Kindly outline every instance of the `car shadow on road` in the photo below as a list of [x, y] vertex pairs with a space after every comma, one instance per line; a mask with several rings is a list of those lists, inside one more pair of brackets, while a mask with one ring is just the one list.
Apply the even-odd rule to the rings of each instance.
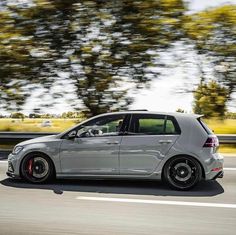
[[198, 197], [213, 196], [224, 193], [223, 187], [216, 181], [203, 181], [198, 184], [195, 188], [189, 191], [177, 191], [169, 188], [167, 185], [160, 181], [139, 181], [103, 180], [56, 180], [51, 184], [31, 184], [26, 182], [22, 180], [16, 180], [7, 178], [1, 181], [0, 180], [0, 184], [4, 186], [16, 188], [33, 189], [37, 189], [52, 190], [56, 194], [62, 194], [67, 191], [76, 192], [82, 192], [116, 194], [126, 194], [141, 195], [164, 196], [177, 196]]

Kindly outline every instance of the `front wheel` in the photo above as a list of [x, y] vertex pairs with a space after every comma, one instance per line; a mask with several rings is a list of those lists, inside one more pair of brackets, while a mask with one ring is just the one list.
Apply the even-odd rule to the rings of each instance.
[[200, 164], [193, 158], [189, 156], [178, 156], [168, 161], [164, 168], [164, 179], [168, 184], [171, 187], [178, 190], [188, 190], [192, 188], [201, 180], [202, 174], [202, 170]]
[[52, 163], [48, 157], [40, 153], [31, 153], [24, 158], [21, 165], [21, 173], [23, 177], [23, 178], [32, 183], [43, 183], [48, 181], [52, 178], [53, 174], [53, 167]]

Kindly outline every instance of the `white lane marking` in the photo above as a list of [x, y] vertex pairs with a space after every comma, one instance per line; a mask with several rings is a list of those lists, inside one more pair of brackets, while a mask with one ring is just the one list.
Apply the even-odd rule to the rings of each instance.
[[236, 171], [236, 168], [223, 168], [223, 170], [234, 171]]
[[212, 203], [206, 203], [196, 202], [176, 201], [172, 201], [156, 200], [138, 199], [118, 198], [113, 198], [95, 197], [91, 197], [79, 196], [75, 198], [79, 200], [98, 201], [112, 202], [131, 203], [150, 204], [170, 205], [181, 206], [186, 206], [205, 207], [223, 208], [227, 208], [236, 209], [236, 204], [232, 204]]

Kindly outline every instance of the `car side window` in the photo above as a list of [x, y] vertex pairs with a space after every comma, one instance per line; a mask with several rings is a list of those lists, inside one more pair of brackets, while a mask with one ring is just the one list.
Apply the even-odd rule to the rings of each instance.
[[130, 134], [145, 135], [167, 135], [180, 134], [180, 130], [177, 122], [174, 117], [170, 116], [153, 114], [135, 114], [132, 116], [130, 128], [129, 130]]
[[113, 115], [109, 116], [105, 116], [97, 118], [86, 123], [80, 127], [77, 131], [77, 137], [90, 137], [109, 136], [114, 136], [119, 134], [120, 133], [123, 126], [125, 115]]
[[172, 121], [173, 120], [168, 120], [167, 119], [166, 124], [165, 134], [175, 134], [176, 132], [175, 127]]
[[176, 120], [173, 116], [167, 116], [166, 120], [165, 129], [165, 134], [168, 135], [166, 134], [173, 135], [180, 134], [181, 132], [180, 128]]
[[130, 129], [131, 132], [136, 134], [155, 135], [159, 135], [164, 133], [165, 121], [165, 115], [161, 115], [143, 114], [132, 115], [132, 120], [131, 124]]

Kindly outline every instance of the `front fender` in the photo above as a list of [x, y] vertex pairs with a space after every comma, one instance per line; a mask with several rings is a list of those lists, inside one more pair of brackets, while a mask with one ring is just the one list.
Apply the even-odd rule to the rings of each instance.
[[24, 148], [20, 154], [18, 169], [20, 169], [20, 165], [22, 161], [25, 156], [31, 153], [37, 152], [38, 153], [42, 153], [48, 156], [52, 161], [55, 167], [56, 173], [61, 172], [61, 167], [59, 155], [60, 147], [60, 141], [53, 141], [55, 142], [43, 143], [45, 142], [39, 143], [35, 143], [24, 146]]

